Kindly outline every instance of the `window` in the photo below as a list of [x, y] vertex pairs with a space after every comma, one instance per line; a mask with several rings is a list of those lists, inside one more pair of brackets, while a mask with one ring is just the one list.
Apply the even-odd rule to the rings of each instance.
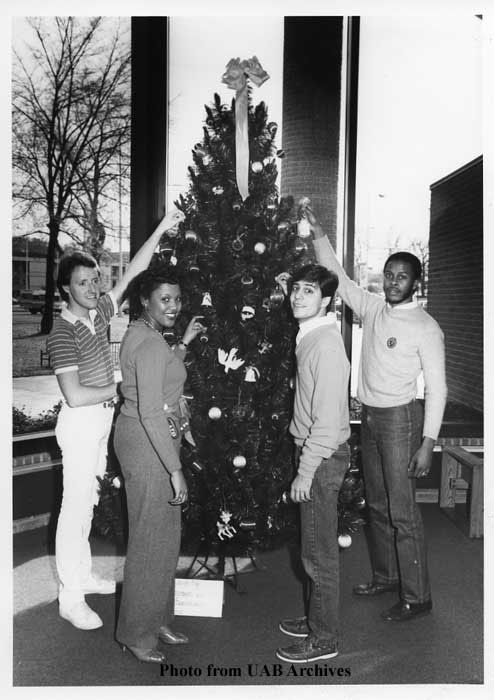
[[[371, 291], [380, 292], [382, 266], [388, 254], [399, 249], [408, 249], [426, 263], [429, 232], [430, 184], [481, 154], [481, 20], [473, 16], [441, 16], [432, 17], [365, 17], [361, 18], [360, 43], [355, 259], [355, 280]], [[354, 324], [352, 359], [352, 395], [356, 394], [362, 330]], [[419, 301], [426, 303], [426, 292]]]

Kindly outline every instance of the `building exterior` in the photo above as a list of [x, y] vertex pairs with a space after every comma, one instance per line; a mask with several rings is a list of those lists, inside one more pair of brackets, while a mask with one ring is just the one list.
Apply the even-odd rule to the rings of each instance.
[[36, 256], [27, 254], [26, 256], [14, 255], [12, 259], [12, 295], [16, 298], [22, 290], [35, 289], [40, 289], [44, 288], [45, 282], [45, 273], [46, 265], [44, 256]]
[[[120, 279], [120, 254], [115, 252], [105, 251], [102, 255], [99, 262], [101, 273], [101, 278], [102, 282], [101, 289], [105, 292], [110, 290]], [[129, 252], [122, 252], [122, 276], [125, 272], [129, 262]]]
[[[20, 246], [15, 243], [12, 258], [12, 295], [16, 298], [22, 290], [41, 290], [45, 288], [46, 263], [46, 254], [41, 245], [31, 246], [25, 244], [25, 239], [23, 239], [24, 252], [20, 251]], [[105, 250], [100, 259], [100, 265], [102, 285], [102, 291], [107, 291], [113, 287], [120, 278], [120, 264], [124, 274], [129, 262], [129, 252], [123, 252], [120, 261], [120, 253]], [[58, 261], [55, 262], [55, 278], [58, 270]]]
[[479, 157], [431, 185], [431, 210], [429, 252], [428, 310], [441, 326], [445, 335], [446, 351], [446, 366], [449, 400], [483, 412], [483, 158]]

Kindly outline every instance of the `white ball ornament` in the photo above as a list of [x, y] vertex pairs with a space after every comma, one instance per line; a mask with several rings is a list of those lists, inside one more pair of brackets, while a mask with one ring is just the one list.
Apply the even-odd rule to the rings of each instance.
[[306, 238], [310, 237], [311, 233], [311, 229], [309, 221], [305, 218], [301, 218], [297, 224], [297, 235], [301, 238]]
[[262, 255], [266, 250], [266, 245], [262, 242], [257, 242], [254, 247], [254, 250], [257, 254]]
[[259, 173], [263, 170], [263, 166], [262, 162], [256, 161], [251, 164], [251, 168], [254, 173]]
[[339, 547], [343, 548], [347, 548], [351, 546], [352, 542], [352, 537], [348, 534], [340, 534], [338, 537], [338, 543]]
[[221, 417], [222, 413], [220, 408], [216, 406], [214, 406], [209, 409], [208, 414], [209, 418], [213, 420], [217, 420]]
[[246, 458], [242, 455], [236, 455], [233, 459], [233, 463], [234, 467], [238, 468], [242, 468], [246, 466]]

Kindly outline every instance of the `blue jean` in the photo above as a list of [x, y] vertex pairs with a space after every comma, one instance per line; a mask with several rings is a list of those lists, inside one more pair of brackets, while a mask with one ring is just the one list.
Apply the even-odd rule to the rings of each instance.
[[[338, 628], [339, 593], [339, 573], [338, 518], [337, 508], [338, 496], [349, 462], [349, 448], [347, 443], [343, 443], [329, 459], [324, 459], [316, 471], [312, 484], [312, 500], [300, 504], [301, 524], [301, 546], [302, 562], [309, 581], [309, 601], [307, 619], [311, 636], [323, 642], [337, 640]], [[298, 464], [299, 449], [297, 447], [296, 458]]]
[[415, 500], [415, 478], [408, 477], [408, 467], [412, 456], [420, 446], [422, 440], [423, 408], [421, 401], [414, 400], [407, 404], [388, 408], [363, 406], [361, 436], [363, 471], [367, 503], [369, 511], [370, 555], [374, 583], [400, 583], [400, 598], [407, 603], [420, 603], [429, 601], [431, 596], [427, 562], [427, 555], [423, 524], [420, 512]]

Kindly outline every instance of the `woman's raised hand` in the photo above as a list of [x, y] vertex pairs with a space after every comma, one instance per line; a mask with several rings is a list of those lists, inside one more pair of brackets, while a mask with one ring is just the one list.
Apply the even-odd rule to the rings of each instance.
[[192, 318], [187, 327], [184, 333], [182, 338], [182, 342], [187, 346], [198, 334], [207, 330], [207, 326], [203, 325], [204, 316], [198, 315]]

